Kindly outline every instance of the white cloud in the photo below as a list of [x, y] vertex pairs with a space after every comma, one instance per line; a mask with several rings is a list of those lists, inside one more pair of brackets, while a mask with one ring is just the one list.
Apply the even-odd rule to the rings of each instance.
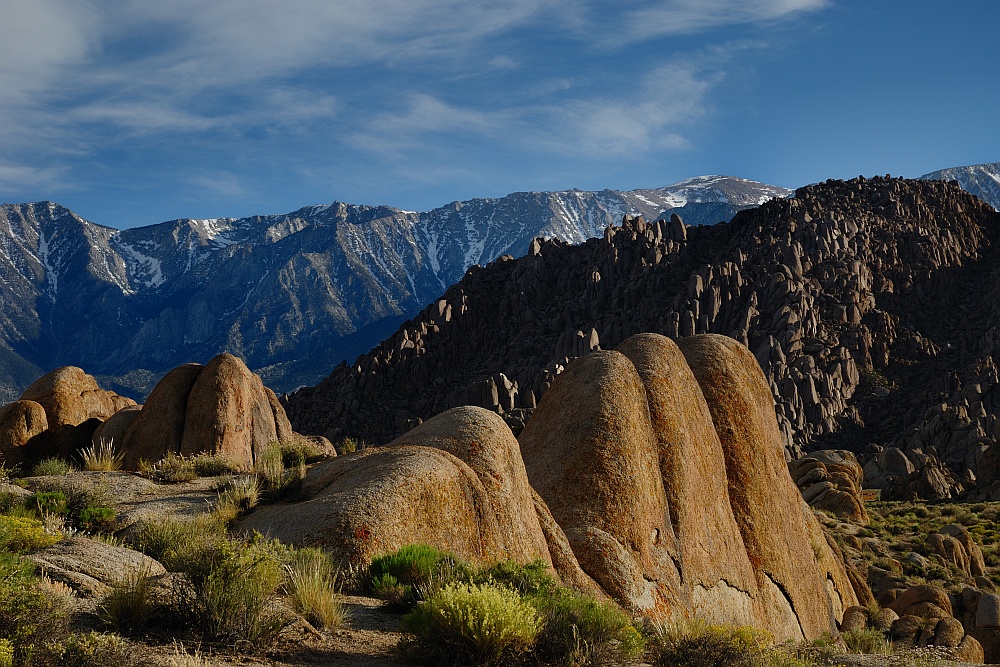
[[63, 170], [58, 168], [39, 168], [28, 165], [13, 164], [6, 162], [0, 162], [0, 190], [21, 191], [25, 190], [32, 191], [41, 191], [66, 188], [68, 185], [64, 178]]

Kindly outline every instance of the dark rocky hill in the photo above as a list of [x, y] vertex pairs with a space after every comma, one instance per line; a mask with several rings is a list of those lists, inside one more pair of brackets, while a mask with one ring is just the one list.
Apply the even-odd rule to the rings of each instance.
[[880, 450], [898, 446], [918, 467], [940, 466], [947, 492], [958, 491], [954, 483], [987, 473], [981, 466], [1000, 434], [1000, 390], [994, 357], [1000, 338], [997, 243], [1000, 215], [953, 183], [880, 178], [825, 182], [797, 190], [794, 199], [773, 200], [739, 214], [729, 223], [703, 228], [686, 226], [679, 220], [649, 222], [628, 216], [601, 237], [573, 247], [557, 240], [532, 242], [523, 259], [505, 257], [485, 267], [472, 267], [462, 280], [368, 354], [338, 368], [316, 387], [299, 390], [285, 400], [296, 429], [335, 438], [350, 435], [383, 442], [449, 407], [469, 403], [500, 411], [513, 424], [522, 423], [569, 359], [599, 348], [610, 349], [635, 332], [651, 331], [677, 337], [706, 332], [731, 335], [754, 351], [770, 382], [789, 457], [811, 449], [845, 447], [875, 461]]

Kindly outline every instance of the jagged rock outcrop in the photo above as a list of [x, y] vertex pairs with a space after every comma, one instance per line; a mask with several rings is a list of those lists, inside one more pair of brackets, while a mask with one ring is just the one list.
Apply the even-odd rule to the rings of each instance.
[[[730, 223], [700, 229], [675, 222], [628, 218], [599, 238], [574, 247], [555, 240], [533, 242], [522, 259], [502, 258], [485, 267], [472, 267], [461, 281], [370, 353], [339, 367], [318, 386], [297, 391], [285, 400], [289, 416], [296, 429], [335, 438], [353, 435], [384, 442], [451, 406], [472, 403], [498, 412], [518, 428], [571, 359], [598, 349], [612, 349], [631, 334], [651, 330], [677, 339], [699, 333], [722, 333], [748, 345], [765, 371], [789, 460], [811, 449], [847, 449], [864, 465], [886, 447], [895, 447], [910, 457], [931, 456], [963, 486], [946, 489], [953, 494], [984, 482], [979, 467], [996, 438], [1000, 402], [992, 358], [1000, 324], [1000, 302], [993, 299], [1000, 276], [994, 260], [1000, 215], [953, 184], [877, 177], [824, 183], [799, 189], [793, 199], [774, 200], [737, 215]], [[936, 492], [953, 483], [933, 464], [918, 487]]]
[[813, 507], [848, 519], [858, 524], [867, 525], [869, 518], [861, 494], [864, 472], [853, 453], [843, 450], [819, 450], [789, 463], [788, 468], [793, 480], [802, 493], [804, 500]]

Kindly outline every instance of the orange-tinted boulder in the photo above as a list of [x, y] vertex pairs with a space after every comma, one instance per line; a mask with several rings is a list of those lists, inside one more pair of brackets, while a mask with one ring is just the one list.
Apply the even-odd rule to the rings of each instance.
[[642, 381], [628, 357], [614, 351], [598, 351], [575, 360], [548, 390], [519, 438], [529, 479], [562, 528], [583, 570], [603, 587], [608, 594], [633, 611], [660, 618], [670, 618], [682, 610], [680, 576], [675, 564], [678, 551], [659, 468], [659, 456]]
[[478, 407], [465, 406], [454, 408], [438, 415], [393, 441], [389, 446], [417, 446], [432, 447], [449, 452], [466, 463], [476, 474], [482, 483], [496, 517], [498, 530], [503, 544], [503, 553], [495, 556], [522, 562], [538, 559], [551, 563], [546, 540], [539, 523], [518, 442], [505, 422], [495, 413]]
[[203, 453], [221, 455], [239, 463], [251, 464], [268, 444], [278, 439], [272, 407], [259, 376], [252, 373], [241, 360], [231, 354], [221, 354], [211, 360], [197, 377], [188, 396], [180, 453], [185, 456]]
[[189, 393], [204, 368], [201, 364], [184, 364], [168, 372], [156, 385], [143, 406], [139, 414], [131, 423], [124, 436], [122, 444], [125, 452], [123, 467], [129, 470], [136, 470], [141, 459], [155, 464], [169, 452], [179, 453], [183, 436]]
[[396, 446], [369, 449], [325, 461], [308, 472], [314, 483], [302, 486], [311, 497], [301, 502], [260, 507], [236, 527], [245, 532], [256, 530], [291, 544], [321, 546], [338, 558], [351, 563], [366, 564], [376, 556], [397, 550], [403, 546], [417, 543], [430, 545], [475, 563], [498, 561], [506, 551], [489, 497], [476, 473], [462, 461], [444, 450], [428, 447]]
[[[817, 555], [830, 551], [826, 543], [811, 537], [801, 505], [801, 497], [787, 470], [781, 434], [776, 419], [773, 398], [764, 374], [752, 353], [735, 340], [724, 336], [708, 334], [683, 338], [678, 343], [706, 398], [725, 456], [730, 502], [756, 575], [759, 591], [759, 613], [777, 639], [815, 638], [837, 626], [836, 608], [820, 570]], [[850, 586], [838, 592], [842, 609], [858, 604]]]
[[0, 407], [0, 454], [8, 465], [15, 465], [24, 461], [24, 452], [23, 448], [30, 439], [48, 428], [47, 418], [43, 407], [34, 401], [20, 400]]
[[69, 366], [59, 368], [41, 377], [28, 387], [21, 396], [21, 400], [30, 400], [39, 403], [45, 410], [49, 429], [65, 425], [78, 425], [92, 418], [105, 420], [122, 408], [131, 405], [135, 405], [135, 401], [100, 388], [93, 376], [87, 374], [78, 367]]

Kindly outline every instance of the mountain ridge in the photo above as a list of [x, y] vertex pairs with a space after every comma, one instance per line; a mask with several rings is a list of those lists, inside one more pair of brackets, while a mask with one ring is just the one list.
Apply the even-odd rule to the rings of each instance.
[[691, 179], [658, 189], [513, 193], [505, 197], [454, 202], [424, 213], [338, 202], [304, 207], [290, 213], [239, 218], [181, 219], [121, 230], [90, 222], [66, 208], [49, 201], [0, 206], [0, 370], [0, 400], [13, 400], [36, 376], [58, 365], [82, 365], [116, 390], [141, 399], [161, 373], [182, 362], [205, 359], [225, 350], [242, 357], [280, 392], [315, 381], [339, 361], [363, 353], [461, 277], [470, 265], [486, 263], [504, 254], [521, 255], [537, 235], [581, 243], [627, 213], [658, 215], [681, 208], [690, 218], [708, 223], [726, 219], [748, 203], [789, 194], [785, 189], [731, 177], [710, 176]]

